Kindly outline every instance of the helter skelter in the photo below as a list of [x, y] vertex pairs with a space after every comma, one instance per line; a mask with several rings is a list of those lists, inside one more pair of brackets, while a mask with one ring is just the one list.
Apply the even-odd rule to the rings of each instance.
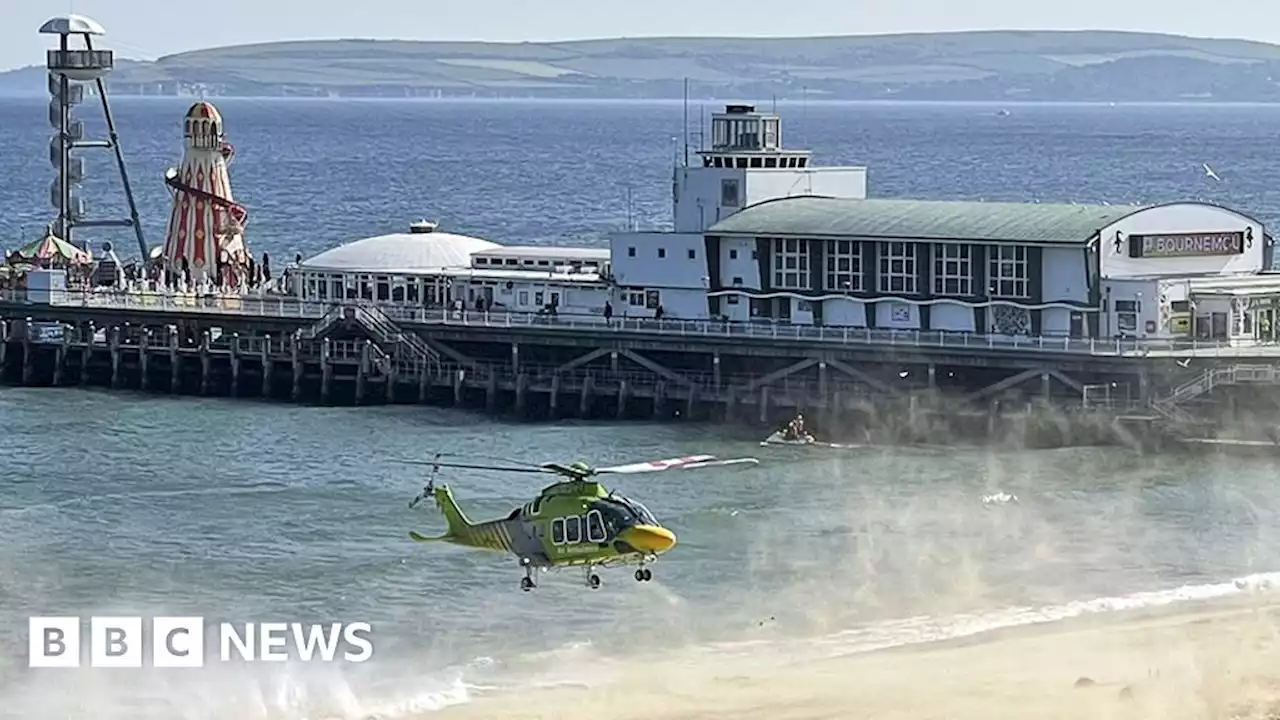
[[165, 180], [173, 195], [173, 207], [166, 234], [162, 257], [174, 283], [185, 283], [190, 289], [210, 284], [220, 287], [244, 289], [252, 269], [252, 259], [242, 235], [249, 216], [247, 210], [233, 200], [229, 179], [229, 167], [234, 157], [234, 147], [225, 141], [221, 115], [212, 104], [200, 100], [187, 111], [184, 125], [185, 149], [180, 167], [166, 171]]

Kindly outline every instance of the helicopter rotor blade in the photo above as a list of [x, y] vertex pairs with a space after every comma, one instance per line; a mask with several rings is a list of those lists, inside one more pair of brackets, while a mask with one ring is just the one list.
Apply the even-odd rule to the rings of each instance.
[[758, 464], [758, 460], [754, 458], [741, 458], [726, 460], [720, 460], [711, 455], [695, 455], [690, 456], [622, 465], [596, 469], [595, 474], [632, 474], [662, 471], [676, 469], [695, 469], [728, 465], [749, 464]]
[[400, 460], [395, 461], [404, 464], [432, 467], [443, 467], [467, 469], [536, 474], [546, 474], [552, 471], [543, 468], [535, 467], [508, 467], [492, 465], [461, 463], [454, 463], [434, 461]]

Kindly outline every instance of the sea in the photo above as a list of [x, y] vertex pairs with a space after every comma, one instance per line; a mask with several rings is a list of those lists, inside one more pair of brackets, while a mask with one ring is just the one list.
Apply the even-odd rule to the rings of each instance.
[[[331, 408], [76, 389], [0, 388], [0, 716], [8, 718], [350, 720], [429, 717], [440, 709], [534, 688], [612, 683], [653, 658], [703, 664], [734, 656], [786, 662], [963, 636], [996, 628], [1247, 592], [1280, 579], [1280, 502], [1274, 462], [1260, 458], [1140, 456], [1121, 449], [762, 448], [752, 433], [711, 425], [592, 422], [512, 423], [452, 409], [406, 407]], [[513, 244], [603, 245], [612, 230], [669, 224], [671, 164], [683, 160], [685, 108], [678, 102], [387, 101], [217, 99], [236, 156], [231, 179], [236, 198], [250, 209], [249, 246], [283, 260], [432, 218], [444, 229]], [[871, 196], [1122, 204], [1199, 199], [1280, 221], [1278, 106], [857, 104], [783, 103], [785, 145], [812, 149], [819, 164], [866, 164]], [[410, 542], [408, 531], [438, 532], [444, 525], [430, 505], [407, 507], [426, 479], [420, 462], [438, 451], [459, 462], [582, 461], [603, 465], [700, 453], [761, 459], [760, 465], [617, 477], [610, 487], [647, 505], [680, 539], [644, 584], [625, 570], [604, 571], [602, 588], [590, 590], [581, 572], [547, 573], [535, 592], [522, 593], [513, 557]], [[200, 669], [29, 669], [26, 620], [35, 616], [201, 616], [212, 622], [369, 622], [375, 653], [367, 662], [212, 663]], [[0, 100], [0, 246], [12, 250], [34, 239], [50, 219], [49, 123], [44, 100]], [[111, 103], [149, 244], [161, 243], [170, 200], [161, 178], [182, 154], [182, 116], [192, 99], [119, 99]], [[445, 470], [441, 475], [472, 519], [502, 516], [534, 497], [546, 479], [484, 470]], [[90, 150], [85, 195], [91, 215], [128, 216], [110, 151]], [[705, 115], [722, 102], [691, 106], [688, 137], [695, 143]], [[130, 231], [90, 235], [136, 254]], [[97, 107], [80, 108], [92, 135], [103, 131]]]

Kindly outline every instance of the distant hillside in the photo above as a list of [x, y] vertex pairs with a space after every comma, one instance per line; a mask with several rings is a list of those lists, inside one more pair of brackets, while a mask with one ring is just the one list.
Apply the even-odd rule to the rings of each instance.
[[[1176, 100], [1259, 101], [1280, 100], [1280, 46], [1259, 42], [1106, 31], [993, 31], [956, 33], [768, 39], [684, 38], [607, 39], [551, 43], [417, 42], [372, 40], [301, 41], [215, 48], [172, 55], [153, 62], [122, 62], [109, 81], [116, 94], [174, 95], [202, 89], [211, 96], [412, 96], [679, 97], [686, 77], [698, 95], [749, 97], [808, 95], [836, 99], [1112, 101], [1171, 101]], [[0, 73], [0, 94], [43, 94], [46, 86], [39, 67]]]

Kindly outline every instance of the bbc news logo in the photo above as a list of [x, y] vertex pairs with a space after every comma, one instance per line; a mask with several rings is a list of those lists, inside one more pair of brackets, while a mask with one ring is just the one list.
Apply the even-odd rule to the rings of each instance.
[[[83, 643], [81, 617], [29, 617], [29, 667], [60, 668], [81, 667], [84, 648], [87, 644], [89, 667], [140, 668], [144, 666], [144, 648], [150, 647], [151, 667], [202, 667], [209, 661], [285, 662], [291, 660], [364, 662], [372, 658], [371, 625], [363, 622], [319, 624], [285, 623], [222, 623], [207, 626], [203, 617], [154, 617], [149, 624], [149, 633], [144, 633], [144, 617], [93, 617], [89, 619], [87, 641]], [[206, 628], [216, 628], [217, 652], [206, 641]]]

